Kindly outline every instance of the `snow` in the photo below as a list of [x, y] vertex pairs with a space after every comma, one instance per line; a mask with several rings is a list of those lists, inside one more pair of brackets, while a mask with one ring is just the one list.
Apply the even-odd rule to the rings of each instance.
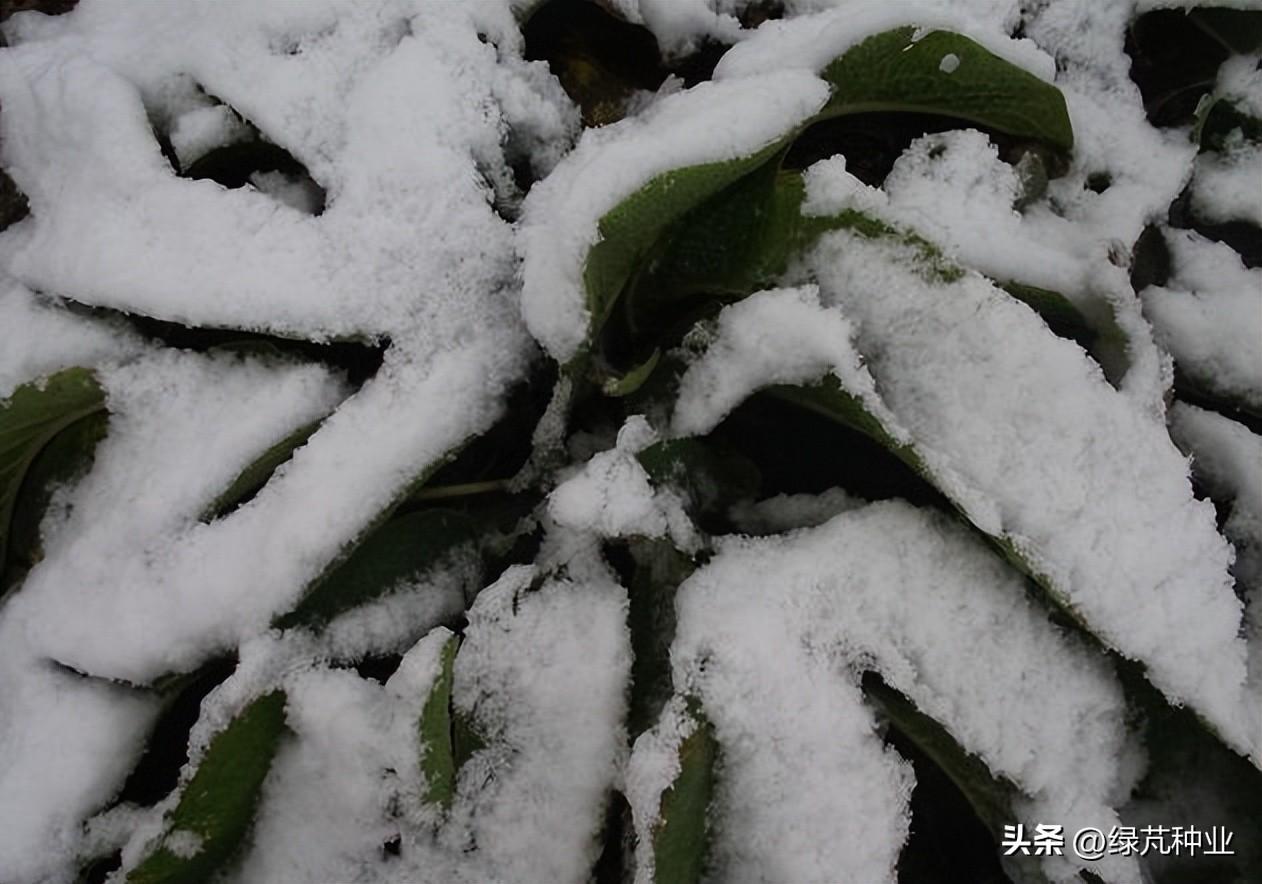
[[1240, 140], [1235, 144], [1229, 142], [1221, 152], [1202, 153], [1197, 157], [1191, 192], [1191, 205], [1197, 217], [1211, 223], [1225, 223], [1235, 221], [1245, 221], [1255, 225], [1262, 225], [1262, 152], [1262, 146]]
[[193, 163], [215, 149], [243, 140], [249, 136], [249, 130], [245, 123], [223, 104], [215, 104], [186, 111], [176, 118], [169, 134], [170, 142], [181, 168], [186, 169]]
[[[684, 583], [677, 597], [678, 633], [671, 652], [677, 690], [697, 696], [716, 729], [723, 762], [714, 828], [717, 833], [716, 876], [723, 880], [894, 881], [894, 863], [905, 832], [910, 773], [881, 743], [857, 685], [859, 673], [872, 668], [1032, 799], [1028, 818], [1054, 819], [1067, 827], [1115, 824], [1113, 803], [1127, 795], [1135, 772], [1125, 727], [1126, 703], [1105, 656], [1052, 626], [1024, 589], [1022, 578], [952, 518], [892, 501], [849, 510], [818, 527], [767, 539], [724, 538], [714, 558]], [[648, 762], [672, 742], [665, 731], [639, 740], [631, 769], [657, 784], [666, 778]], [[1105, 870], [1117, 880], [1139, 881], [1137, 868], [1122, 861]], [[644, 797], [632, 807], [653, 806]]]
[[1193, 457], [1193, 472], [1205, 485], [1216, 500], [1230, 501], [1230, 512], [1223, 529], [1236, 551], [1234, 575], [1244, 594], [1246, 609], [1245, 629], [1249, 650], [1249, 681], [1255, 710], [1262, 710], [1262, 439], [1242, 425], [1219, 414], [1182, 403], [1176, 403], [1171, 412], [1171, 433], [1176, 442]]
[[[840, 313], [821, 308], [818, 287], [806, 286], [760, 292], [726, 308], [718, 315], [715, 341], [681, 378], [672, 425], [678, 435], [698, 435], [709, 431], [733, 409], [760, 388], [778, 384], [796, 385], [814, 381], [831, 371], [874, 412], [885, 413], [860, 357], [851, 346], [852, 327]], [[785, 348], [786, 339], [794, 342], [793, 348]]]
[[527, 567], [513, 568], [480, 594], [469, 612], [469, 625], [456, 663], [452, 702], [457, 713], [468, 715], [487, 744], [462, 767], [445, 843], [456, 849], [476, 843], [479, 854], [512, 881], [584, 882], [599, 852], [598, 836], [609, 791], [617, 784], [626, 737], [623, 727], [631, 662], [626, 593], [607, 573], [593, 549], [566, 564], [567, 576], [549, 576]]
[[890, 4], [867, 0], [845, 3], [814, 16], [803, 16], [769, 22], [725, 54], [715, 69], [715, 78], [719, 80], [753, 76], [788, 68], [820, 71], [847, 50], [873, 35], [908, 25], [916, 25], [925, 31], [939, 29], [965, 34], [995, 54], [1045, 79], [1051, 79], [1055, 69], [1052, 57], [1028, 40], [1013, 40], [998, 30], [993, 19], [987, 21], [963, 3], [957, 8], [944, 3], [905, 2]]
[[1173, 355], [1178, 366], [1199, 385], [1214, 394], [1262, 410], [1262, 334], [1262, 269], [1246, 269], [1239, 255], [1229, 247], [1207, 239], [1189, 230], [1167, 230], [1164, 237], [1171, 254], [1172, 274], [1165, 287], [1152, 286], [1141, 293], [1145, 312], [1162, 343]]
[[157, 698], [119, 686], [85, 678], [51, 665], [27, 639], [22, 618], [10, 606], [0, 610], [0, 742], [0, 868], [11, 881], [74, 880], [83, 819], [104, 805], [114, 794], [141, 753], [145, 736], [159, 713]]
[[558, 525], [575, 530], [591, 530], [603, 538], [625, 537], [670, 538], [679, 549], [694, 550], [700, 545], [697, 533], [684, 510], [684, 503], [679, 494], [669, 488], [654, 489], [647, 473], [636, 457], [637, 453], [657, 441], [657, 435], [643, 416], [633, 416], [620, 431], [615, 448], [595, 455], [574, 475], [560, 482], [549, 497], [548, 513]]
[[[711, 826], [715, 880], [891, 880], [909, 825], [910, 766], [883, 742], [884, 724], [860, 691], [859, 673], [873, 669], [1021, 792], [1016, 819], [1110, 828], [1144, 767], [1120, 689], [1101, 650], [1051, 624], [1023, 578], [959, 519], [895, 502], [867, 504], [843, 489], [739, 502], [728, 515], [749, 536], [703, 537], [674, 489], [654, 486], [636, 455], [658, 440], [706, 433], [759, 388], [836, 378], [980, 530], [1011, 545], [1058, 599], [1108, 646], [1139, 662], [1172, 702], [1190, 706], [1229, 744], [1262, 765], [1262, 445], [1248, 427], [1186, 403], [1169, 401], [1173, 365], [1208, 394], [1256, 409], [1262, 402], [1262, 278], [1225, 245], [1163, 228], [1174, 261], [1169, 284], [1135, 294], [1127, 277], [1130, 246], [1187, 185], [1199, 219], [1261, 223], [1259, 148], [1239, 140], [1199, 157], [1185, 130], [1149, 126], [1122, 45], [1135, 14], [1184, 2], [787, 0], [784, 20], [744, 28], [754, 0], [609, 0], [611, 9], [651, 30], [669, 60], [715, 42], [733, 43], [710, 81], [687, 89], [677, 76], [632, 100], [627, 120], [579, 134], [578, 111], [543, 62], [526, 60], [519, 22], [531, 1], [331, 0], [244, 2], [86, 0], [63, 17], [19, 12], [0, 27], [0, 163], [30, 201], [31, 215], [0, 234], [0, 394], [67, 366], [91, 367], [108, 393], [109, 432], [85, 478], [59, 490], [42, 526], [46, 556], [0, 607], [0, 867], [7, 882], [71, 882], [83, 860], [121, 848], [130, 868], [157, 837], [178, 854], [198, 849], [192, 833], [163, 830], [178, 793], [150, 808], [110, 807], [160, 712], [160, 696], [142, 686], [235, 648], [240, 665], [201, 705], [184, 784], [214, 736], [255, 697], [283, 688], [288, 726], [233, 881], [587, 881], [612, 790], [625, 792], [638, 836], [636, 880], [652, 876], [651, 832], [692, 723], [683, 697], [698, 698], [722, 748]], [[931, 240], [965, 276], [946, 285], [897, 243], [832, 232], [775, 287], [727, 307], [694, 336], [676, 404], [576, 431], [567, 412], [576, 378], [562, 377], [517, 486], [547, 495], [530, 520], [546, 531], [534, 565], [513, 566], [488, 587], [470, 548], [317, 630], [269, 626], [425, 473], [503, 415], [506, 391], [540, 364], [537, 344], [560, 363], [581, 354], [591, 326], [583, 275], [602, 217], [658, 175], [749, 156], [802, 126], [829, 97], [820, 69], [867, 36], [904, 25], [961, 32], [1064, 91], [1077, 142], [1066, 172], [1036, 195], [984, 134], [967, 128], [915, 139], [879, 190], [855, 180], [839, 155], [805, 170], [808, 215], [856, 209]], [[679, 591], [672, 702], [631, 748], [625, 730], [631, 663], [626, 593], [601, 557], [604, 538], [665, 538], [704, 563]], [[384, 348], [382, 369], [358, 389], [319, 361], [178, 350], [142, 340], [120, 314], [312, 341], [356, 341]], [[461, 770], [451, 811], [425, 804], [416, 722], [463, 613], [452, 706], [487, 742]], [[158, 145], [168, 143], [181, 170], [216, 148], [257, 137], [288, 152], [306, 173], [257, 172], [240, 189], [180, 177]], [[976, 273], [1063, 293], [1106, 340], [1089, 356]], [[218, 520], [202, 514], [241, 469], [296, 427], [321, 426], [250, 502]], [[1256, 54], [1227, 61], [1213, 94], [1262, 117]], [[385, 685], [348, 668], [366, 655], [407, 653]], [[1193, 499], [1188, 470], [1230, 513], [1219, 537], [1210, 504]], [[1136, 867], [1119, 858], [1093, 868], [1108, 880], [1139, 881]], [[1067, 858], [1044, 864], [1052, 881], [1075, 873]], [[541, 178], [523, 198], [514, 168]]]
[[[827, 100], [828, 87], [821, 79], [803, 71], [783, 71], [762, 76], [699, 84], [692, 89], [666, 96], [650, 106], [642, 116], [584, 132], [576, 148], [561, 161], [551, 175], [532, 189], [525, 202], [519, 247], [523, 256], [522, 311], [531, 334], [561, 363], [571, 359], [582, 347], [591, 322], [582, 275], [589, 250], [598, 242], [598, 223], [603, 216], [658, 175], [674, 169], [747, 157], [777, 140], [813, 115]], [[732, 106], [743, 109], [737, 116], [728, 111]]]
[[866, 186], [845, 171], [844, 159], [835, 158], [814, 164], [806, 173], [807, 199], [803, 211], [812, 215], [830, 215], [847, 208], [862, 211], [925, 237], [941, 247], [947, 257], [999, 280], [1043, 288], [1064, 295], [1108, 346], [1122, 333], [1126, 350], [1120, 359], [1098, 345], [1095, 356], [1103, 363], [1111, 379], [1159, 419], [1163, 413], [1162, 400], [1171, 380], [1170, 369], [1154, 342], [1130, 287], [1126, 269], [1109, 260], [1116, 243], [1099, 227], [1057, 215], [1041, 200], [1020, 211], [1015, 207], [1023, 189], [1017, 169], [999, 159], [997, 147], [982, 132], [967, 129], [927, 135], [915, 140], [895, 163], [881, 190]]
[[652, 884], [655, 880], [654, 836], [662, 821], [660, 813], [662, 796], [680, 774], [679, 754], [682, 743], [696, 732], [698, 720], [688, 713], [685, 701], [677, 696], [671, 698], [663, 709], [656, 724], [637, 738], [627, 764], [624, 791], [632, 813], [635, 832], [635, 884]]
[[1215, 530], [1212, 509], [1192, 498], [1187, 465], [1162, 428], [1130, 400], [1107, 385], [1098, 368], [1075, 345], [1051, 335], [1032, 311], [973, 274], [946, 285], [920, 278], [908, 248], [839, 231], [824, 236], [806, 263], [825, 303], [840, 310], [858, 330], [855, 341], [886, 407], [904, 428], [934, 481], [982, 531], [1008, 540], [1043, 580], [1109, 645], [1146, 664], [1149, 676], [1173, 701], [1190, 703], [1244, 753], [1262, 755], [1254, 711], [1240, 708], [1244, 677], [1244, 646], [1237, 636], [1241, 609], [1229, 586], [1230, 549]]
[[[178, 671], [230, 644], [231, 622], [260, 621], [269, 614], [268, 596], [246, 582], [222, 581], [233, 565], [205, 557], [196, 540], [219, 529], [198, 520], [201, 513], [257, 455], [299, 427], [328, 414], [346, 393], [343, 385], [328, 370], [311, 365], [268, 365], [263, 360], [203, 356], [169, 350], [98, 372], [111, 414], [108, 436], [98, 445], [92, 471], [72, 492], [65, 521], [44, 526], [46, 558], [33, 568], [12, 606], [43, 653], [85, 672], [111, 672], [112, 676], [142, 684], [165, 672]], [[265, 568], [262, 555], [240, 565], [253, 569]], [[199, 575], [175, 581], [163, 574]], [[258, 538], [263, 543], [283, 542], [274, 536]]]
[[[312, 337], [390, 338], [380, 372], [342, 405], [250, 505], [211, 525], [166, 525], [163, 535], [134, 542], [77, 541], [44, 562], [22, 593], [43, 653], [97, 674], [141, 682], [196, 664], [200, 654], [248, 636], [281, 610], [395, 499], [400, 488], [498, 417], [504, 393], [531, 359], [525, 331], [511, 319], [514, 260], [511, 228], [494, 213], [480, 168], [505, 168], [501, 144], [507, 125], [521, 119], [524, 145], [568, 139], [567, 112], [542, 113], [557, 94], [531, 96], [540, 82], [539, 65], [521, 60], [521, 36], [505, 7], [382, 2], [374, 7], [328, 1], [212, 7], [172, 2], [151, 10], [124, 3], [85, 3], [69, 15], [22, 32], [26, 39], [0, 56], [4, 162], [33, 205], [31, 217], [0, 236], [0, 259], [23, 284], [80, 302], [186, 322]], [[228, 191], [213, 182], [177, 179], [158, 150], [149, 119], [174, 119], [200, 105], [190, 77], [305, 164], [330, 199], [325, 213], [313, 218], [252, 187]], [[206, 415], [201, 458], [206, 492], [263, 448], [214, 451]], [[191, 414], [196, 405], [183, 388], [151, 398], [153, 409]], [[269, 417], [242, 407], [235, 419], [259, 430], [249, 445], [277, 441], [260, 430]], [[72, 599], [85, 599], [81, 617], [53, 615]], [[108, 612], [117, 629], [102, 637], [93, 618]], [[169, 612], [170, 628], [157, 633], [149, 625]], [[501, 114], [496, 95], [514, 99]], [[160, 456], [178, 462], [174, 447]]]

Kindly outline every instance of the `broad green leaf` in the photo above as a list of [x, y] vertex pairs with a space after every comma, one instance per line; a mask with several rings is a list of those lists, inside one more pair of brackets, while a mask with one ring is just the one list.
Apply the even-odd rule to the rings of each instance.
[[261, 489], [278, 467], [290, 459], [295, 451], [305, 443], [320, 425], [319, 420], [300, 427], [268, 449], [243, 469], [228, 487], [204, 511], [201, 519], [208, 521], [226, 514]]
[[[0, 403], [0, 563], [7, 561], [10, 531], [16, 505], [28, 475], [39, 456], [60, 434], [91, 415], [105, 413], [105, 394], [89, 370], [81, 368], [69, 368], [56, 373], [41, 381], [25, 384], [14, 391], [10, 398]], [[46, 477], [61, 471], [55, 464], [45, 464], [42, 471]], [[94, 433], [89, 433], [78, 441], [95, 443]]]
[[590, 335], [598, 334], [628, 283], [644, 264], [645, 260], [664, 233], [689, 211], [747, 174], [762, 166], [777, 155], [788, 138], [788, 133], [785, 138], [743, 158], [685, 167], [657, 175], [603, 216], [598, 224], [599, 240], [588, 253], [584, 268], [584, 282], [591, 319]]
[[91, 465], [96, 446], [107, 434], [109, 414], [102, 409], [80, 418], [55, 435], [30, 464], [13, 507], [9, 528], [6, 560], [0, 562], [0, 594], [16, 585], [43, 556], [40, 525], [55, 488], [84, 474]]
[[769, 164], [694, 209], [676, 225], [669, 240], [653, 261], [651, 270], [636, 280], [624, 303], [625, 324], [632, 337], [659, 334], [701, 297], [729, 303], [778, 282], [795, 256], [805, 251], [825, 232], [844, 228], [869, 238], [893, 237], [915, 248], [919, 267], [927, 278], [947, 282], [957, 279], [964, 271], [945, 257], [938, 247], [913, 232], [901, 230], [862, 212], [849, 209], [830, 216], [805, 216], [801, 210], [806, 194], [801, 172], [778, 171]]
[[935, 29], [917, 39], [915, 29], [909, 26], [877, 34], [859, 43], [825, 68], [821, 75], [832, 85], [832, 98], [819, 115], [823, 118], [845, 114], [878, 111], [920, 112], [954, 117], [1018, 137], [1043, 141], [1068, 152], [1074, 146], [1073, 132], [1063, 96], [1055, 86], [997, 56], [966, 36]]
[[1014, 822], [1017, 818], [1012, 809], [1012, 799], [1021, 795], [1016, 786], [995, 776], [981, 759], [965, 750], [940, 723], [918, 710], [912, 702], [873, 673], [866, 673], [863, 679], [863, 692], [900, 731], [943, 770], [963, 793], [982, 821], [998, 836], [1004, 824]]
[[694, 884], [702, 879], [707, 856], [707, 814], [715, 786], [715, 766], [718, 750], [711, 725], [696, 702], [689, 702], [688, 711], [696, 722], [696, 728], [681, 744], [679, 750], [679, 773], [661, 797], [659, 820], [653, 832], [654, 879], [657, 884]]
[[425, 702], [419, 724], [419, 734], [421, 745], [421, 770], [425, 783], [425, 799], [445, 809], [449, 807], [454, 795], [457, 769], [453, 746], [451, 699], [455, 657], [460, 641], [458, 636], [452, 635], [447, 639], [440, 653], [440, 671]]
[[342, 562], [331, 569], [315, 584], [293, 611], [278, 618], [274, 624], [279, 628], [324, 625], [341, 612], [382, 596], [406, 581], [415, 579], [474, 536], [473, 527], [468, 518], [454, 511], [432, 509], [408, 513], [390, 520], [367, 536]]
[[[935, 764], [951, 780], [998, 843], [1002, 837], [1004, 825], [1021, 820], [1012, 805], [1023, 797], [1020, 790], [1011, 782], [992, 773], [983, 760], [967, 751], [939, 722], [923, 713], [900, 692], [889, 687], [876, 673], [864, 673], [862, 684], [865, 697], [876, 706], [900, 733]], [[1031, 857], [1016, 856], [1007, 859], [1019, 865], [1022, 881], [1032, 884], [1046, 884], [1047, 880], [1037, 860]]]
[[167, 821], [165, 832], [158, 844], [126, 878], [128, 884], [189, 884], [209, 880], [236, 851], [252, 824], [261, 789], [285, 729], [285, 695], [278, 691], [256, 699], [213, 740]]

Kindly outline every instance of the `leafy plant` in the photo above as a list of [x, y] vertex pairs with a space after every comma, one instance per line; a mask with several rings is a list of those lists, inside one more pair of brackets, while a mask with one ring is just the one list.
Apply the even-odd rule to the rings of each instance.
[[[1262, 862], [1261, 503], [1247, 485], [1262, 473], [1257, 362], [1222, 354], [1235, 316], [1256, 305], [1258, 218], [1221, 196], [1212, 176], [1254, 160], [1259, 147], [1256, 13], [1212, 8], [1134, 16], [1123, 5], [1067, 35], [1050, 3], [1012, 13], [1029, 41], [944, 24], [954, 16], [868, 5], [771, 22], [774, 4], [738, 3], [740, 15], [673, 23], [637, 6], [554, 2], [469, 12], [455, 4], [363, 21], [284, 8], [195, 22], [188, 47], [127, 70], [148, 22], [19, 18], [0, 60], [7, 165], [31, 207], [0, 239], [17, 279], [0, 314], [56, 329], [66, 352], [19, 355], [0, 410], [0, 666], [15, 687], [0, 694], [1, 794], [0, 860], [19, 881], [400, 880], [622, 881], [831, 880], [1144, 881], [1251, 880]], [[1236, 852], [1209, 859], [1159, 849], [1076, 854], [1073, 832], [1164, 824], [1233, 830]], [[74, 196], [117, 212], [123, 262], [74, 222]], [[1012, 827], [1063, 826], [1059, 851], [1012, 850]], [[218, 53], [230, 24], [241, 38], [254, 96]], [[1115, 81], [1125, 35], [1143, 105]], [[111, 174], [84, 177], [78, 131]], [[1178, 69], [1162, 62], [1182, 34], [1194, 48]], [[1117, 58], [1093, 59], [1095, 28]], [[8, 808], [33, 793], [28, 822]]]

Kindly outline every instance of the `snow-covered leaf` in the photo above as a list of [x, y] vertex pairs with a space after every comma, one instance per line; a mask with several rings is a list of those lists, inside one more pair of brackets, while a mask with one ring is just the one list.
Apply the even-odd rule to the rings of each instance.
[[[105, 409], [105, 394], [90, 371], [80, 368], [70, 368], [58, 372], [43, 380], [21, 386], [7, 399], [0, 403], [0, 567], [7, 561], [7, 550], [15, 507], [29, 473], [41, 454], [60, 434]], [[90, 432], [78, 442], [93, 443], [100, 437], [94, 432]], [[48, 463], [46, 470], [56, 473], [58, 465]], [[64, 457], [73, 456], [77, 451], [61, 451]]]
[[151, 852], [127, 876], [128, 884], [168, 884], [208, 880], [238, 849], [252, 822], [262, 786], [285, 730], [285, 694], [275, 691], [253, 701], [212, 740], [166, 822], [166, 828]]

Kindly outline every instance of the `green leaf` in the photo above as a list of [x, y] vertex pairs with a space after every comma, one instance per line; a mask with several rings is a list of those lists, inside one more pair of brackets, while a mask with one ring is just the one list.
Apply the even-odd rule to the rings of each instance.
[[450, 807], [455, 792], [456, 766], [453, 745], [451, 701], [455, 656], [461, 640], [454, 633], [444, 643], [440, 653], [440, 672], [432, 687], [424, 705], [419, 724], [419, 734], [421, 745], [421, 770], [425, 783], [425, 799], [445, 809]]
[[390, 520], [367, 536], [346, 558], [317, 581], [293, 611], [278, 618], [273, 625], [279, 628], [324, 625], [344, 611], [385, 595], [405, 581], [414, 580], [464, 543], [471, 543], [474, 536], [473, 526], [466, 516], [450, 510], [429, 509], [405, 514]]
[[657, 175], [603, 216], [598, 223], [599, 240], [588, 254], [584, 268], [584, 281], [591, 321], [589, 338], [599, 332], [626, 287], [664, 233], [685, 214], [745, 175], [762, 166], [777, 155], [790, 136], [787, 132], [785, 137], [746, 157], [685, 167]]
[[679, 750], [679, 773], [661, 797], [659, 820], [653, 831], [654, 879], [657, 884], [694, 884], [702, 879], [707, 856], [707, 814], [715, 785], [715, 763], [718, 752], [712, 726], [701, 711], [699, 703], [690, 700], [687, 710], [696, 722], [696, 728], [681, 744]]
[[321, 424], [319, 420], [300, 427], [268, 449], [243, 469], [227, 488], [207, 507], [202, 516], [205, 522], [222, 516], [234, 509], [264, 486], [276, 469], [291, 458], [294, 452], [304, 444]]
[[761, 484], [761, 476], [756, 466], [747, 458], [737, 452], [705, 440], [694, 438], [660, 440], [635, 455], [655, 485], [670, 485], [684, 492], [698, 515], [722, 514], [732, 503], [756, 496]]
[[1009, 294], [1026, 304], [1041, 316], [1050, 329], [1059, 336], [1073, 340], [1090, 353], [1096, 342], [1097, 334], [1080, 310], [1065, 296], [1052, 290], [1010, 281], [999, 285]]
[[1005, 823], [1012, 823], [1017, 818], [1011, 807], [1013, 798], [1021, 796], [1018, 788], [1008, 781], [996, 778], [981, 759], [965, 750], [941, 724], [918, 710], [912, 702], [873, 673], [866, 673], [862, 681], [864, 693], [904, 735], [929, 757], [949, 776], [993, 833], [999, 836]]
[[915, 28], [907, 26], [878, 34], [856, 45], [825, 68], [821, 75], [832, 85], [832, 95], [820, 118], [877, 111], [914, 112], [951, 116], [1018, 137], [1043, 141], [1066, 152], [1073, 147], [1074, 137], [1064, 98], [1055, 86], [997, 56], [965, 36], [937, 29], [915, 41]]
[[[1005, 778], [995, 776], [981, 758], [967, 751], [938, 721], [923, 713], [903, 694], [887, 685], [877, 673], [869, 672], [863, 674], [862, 685], [866, 699], [875, 704], [901, 734], [926, 756], [951, 780], [998, 843], [1002, 837], [1004, 825], [1018, 821], [1018, 816], [1012, 805], [1023, 798], [1019, 788]], [[1033, 884], [1046, 884], [1047, 879], [1036, 859], [1019, 856], [1007, 858], [1021, 869], [1020, 880]]]
[[[105, 413], [105, 394], [90, 371], [82, 368], [69, 368], [56, 373], [41, 381], [26, 384], [16, 389], [10, 398], [0, 403], [0, 563], [7, 562], [11, 528], [18, 500], [37, 460], [59, 435], [87, 417]], [[41, 477], [45, 479], [64, 473], [64, 468], [56, 462], [64, 455], [68, 459], [85, 444], [94, 445], [99, 436], [88, 427], [80, 427], [77, 434], [52, 453], [53, 462], [45, 462], [40, 469]]]
[[916, 249], [917, 269], [930, 280], [948, 282], [958, 279], [964, 271], [946, 258], [937, 246], [913, 232], [901, 230], [861, 212], [849, 209], [830, 216], [803, 215], [801, 208], [807, 194], [801, 172], [779, 171], [771, 163], [692, 210], [680, 221], [646, 273], [636, 279], [624, 302], [625, 326], [633, 338], [658, 336], [702, 298], [733, 302], [757, 290], [777, 284], [795, 256], [807, 250], [823, 233], [843, 228], [868, 238], [893, 238]]
[[51, 439], [30, 464], [13, 507], [8, 536], [7, 560], [0, 562], [0, 593], [7, 591], [21, 581], [33, 566], [43, 558], [41, 522], [55, 489], [84, 475], [91, 466], [97, 444], [106, 436], [110, 415], [103, 409], [91, 413], [75, 421]]
[[[264, 781], [285, 730], [285, 695], [278, 691], [256, 699], [214, 738], [167, 821], [165, 833], [154, 849], [125, 879], [131, 884], [188, 884], [209, 880], [235, 852], [250, 829]], [[166, 845], [172, 836], [189, 838], [192, 843], [173, 850]]]

